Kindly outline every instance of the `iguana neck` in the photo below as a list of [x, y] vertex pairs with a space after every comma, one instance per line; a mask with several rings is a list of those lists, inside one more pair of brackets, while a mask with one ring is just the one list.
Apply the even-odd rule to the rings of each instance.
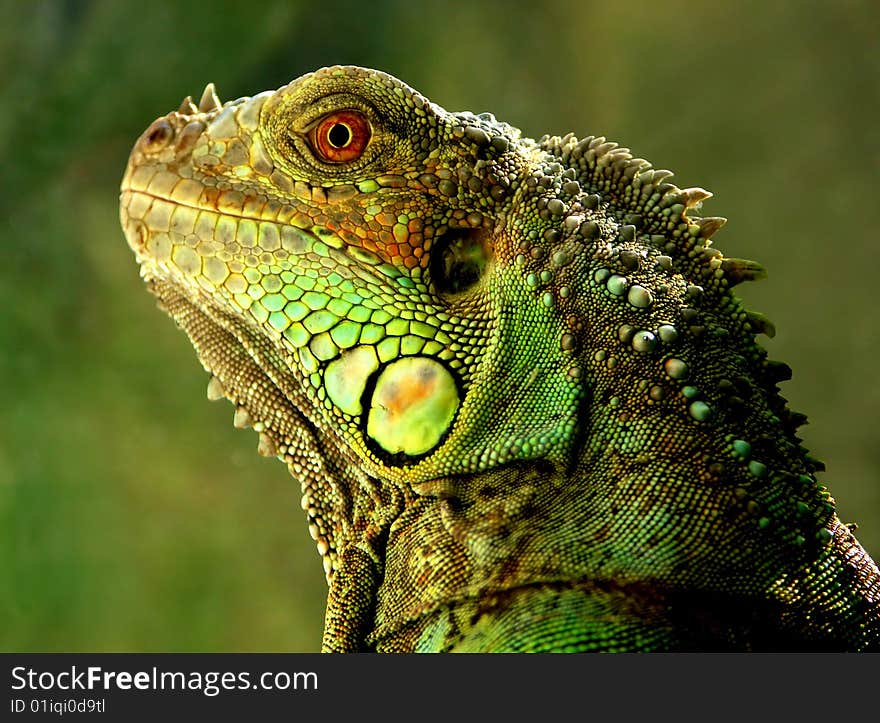
[[[788, 367], [770, 362], [753, 336], [773, 329], [762, 316], [745, 311], [729, 288], [764, 273], [756, 263], [723, 257], [708, 244], [724, 219], [688, 216], [709, 194], [701, 189], [679, 189], [666, 181], [669, 176], [603, 139], [545, 138], [533, 149], [534, 164], [514, 203], [539, 209], [540, 224], [511, 217], [498, 237], [520, 240], [513, 273], [526, 277], [532, 298], [511, 296], [503, 284], [490, 295], [500, 304], [491, 360], [493, 378], [519, 386], [503, 394], [512, 407], [499, 413], [498, 425], [515, 416], [518, 428], [531, 426], [533, 448], [518, 447], [521, 461], [453, 480], [434, 480], [413, 485], [419, 493], [444, 497], [455, 509], [472, 510], [479, 550], [511, 550], [533, 568], [522, 577], [534, 579], [537, 569], [566, 580], [582, 577], [659, 584], [730, 594], [749, 594], [797, 571], [831, 545], [835, 503], [811, 474], [822, 466], [807, 455], [795, 433], [800, 417], [788, 410], [775, 383], [787, 377]], [[528, 307], [546, 310], [547, 350], [525, 361], [517, 324]], [[495, 519], [504, 535], [487, 543], [483, 520]], [[454, 524], [462, 539], [468, 539], [466, 522]], [[522, 480], [540, 465], [543, 472], [527, 483]], [[506, 569], [500, 558], [484, 570]], [[522, 400], [537, 400], [531, 410]]]

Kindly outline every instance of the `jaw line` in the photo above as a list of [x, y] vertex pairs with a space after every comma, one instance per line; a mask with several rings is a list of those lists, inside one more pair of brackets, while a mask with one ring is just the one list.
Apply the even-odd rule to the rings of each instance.
[[[190, 209], [201, 212], [207, 212], [227, 216], [234, 217], [241, 220], [249, 220], [259, 223], [274, 223], [278, 225], [286, 225], [278, 221], [268, 218], [248, 215], [234, 212], [236, 210], [226, 209], [221, 210], [215, 206], [190, 203], [164, 195], [159, 195], [125, 185], [119, 190], [122, 194], [126, 193], [143, 196], [180, 207]], [[212, 188], [203, 184], [204, 189]]]

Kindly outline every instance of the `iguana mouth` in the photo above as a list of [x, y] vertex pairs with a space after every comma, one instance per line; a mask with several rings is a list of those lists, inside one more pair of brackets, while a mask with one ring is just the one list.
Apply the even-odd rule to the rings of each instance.
[[[266, 219], [255, 214], [251, 215], [242, 213], [237, 213], [233, 210], [225, 208], [221, 210], [216, 206], [198, 202], [199, 199], [192, 201], [183, 200], [172, 196], [160, 195], [138, 189], [126, 184], [121, 187], [122, 194], [132, 194], [141, 195], [150, 199], [171, 204], [175, 206], [190, 209], [197, 212], [206, 212], [217, 213], [222, 212], [224, 216], [237, 218], [236, 220], [252, 221], [256, 223], [265, 223]], [[132, 201], [123, 199], [122, 203], [128, 207]], [[206, 186], [203, 190], [207, 190]]]

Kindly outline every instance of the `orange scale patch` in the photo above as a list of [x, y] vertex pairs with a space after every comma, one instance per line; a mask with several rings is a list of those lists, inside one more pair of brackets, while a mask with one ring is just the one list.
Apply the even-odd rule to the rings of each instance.
[[413, 374], [385, 386], [378, 401], [392, 419], [396, 416], [402, 415], [410, 409], [412, 405], [428, 399], [434, 395], [438, 386], [437, 376], [432, 374]]

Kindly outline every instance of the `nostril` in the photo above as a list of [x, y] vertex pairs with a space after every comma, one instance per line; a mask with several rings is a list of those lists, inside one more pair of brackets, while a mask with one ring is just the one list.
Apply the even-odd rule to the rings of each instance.
[[156, 151], [160, 150], [166, 146], [174, 136], [174, 131], [171, 125], [166, 120], [162, 119], [155, 122], [148, 128], [143, 137], [142, 145], [145, 151]]

